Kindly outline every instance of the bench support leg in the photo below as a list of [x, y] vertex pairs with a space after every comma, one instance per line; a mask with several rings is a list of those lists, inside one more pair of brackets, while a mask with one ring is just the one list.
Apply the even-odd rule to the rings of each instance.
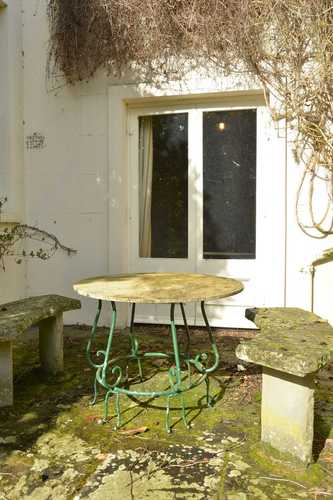
[[64, 364], [63, 363], [63, 318], [62, 313], [46, 319], [39, 323], [39, 344], [40, 360], [42, 368], [46, 373], [54, 374], [63, 371]]
[[12, 342], [0, 342], [0, 407], [11, 406], [13, 403], [13, 372], [12, 349]]
[[307, 464], [311, 462], [312, 456], [313, 434], [314, 406], [314, 376], [299, 377], [268, 368], [264, 367], [263, 372], [262, 405], [261, 423], [262, 427], [262, 441], [267, 442], [277, 449], [283, 452], [289, 452]]

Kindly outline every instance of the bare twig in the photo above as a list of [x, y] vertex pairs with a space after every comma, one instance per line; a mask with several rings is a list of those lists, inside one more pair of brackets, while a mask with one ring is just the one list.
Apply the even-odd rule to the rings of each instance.
[[285, 482], [287, 482], [296, 485], [304, 489], [308, 489], [303, 485], [295, 481], [287, 479], [276, 477], [265, 476], [261, 476], [257, 478], [259, 479], [270, 480], [274, 481]]
[[32, 226], [24, 224], [20, 224], [19, 226], [20, 230], [25, 231], [31, 231], [42, 237], [41, 241], [45, 241], [45, 237], [53, 242], [55, 246], [56, 247], [68, 253], [68, 255], [77, 253], [77, 250], [74, 249], [63, 245], [55, 235], [39, 228], [35, 226]]
[[[48, 260], [56, 251], [61, 250], [65, 252], [69, 255], [77, 253], [77, 251], [61, 243], [59, 239], [53, 234], [45, 230], [38, 227], [19, 223], [8, 227], [4, 227], [0, 232], [0, 267], [5, 271], [5, 259], [9, 257], [14, 257], [17, 264], [20, 264], [24, 258], [29, 257], [33, 258], [34, 257], [43, 260]], [[28, 250], [22, 249], [18, 244], [27, 240], [31, 240], [42, 244], [39, 248]], [[8, 199], [4, 198], [0, 200], [0, 213], [3, 205]]]

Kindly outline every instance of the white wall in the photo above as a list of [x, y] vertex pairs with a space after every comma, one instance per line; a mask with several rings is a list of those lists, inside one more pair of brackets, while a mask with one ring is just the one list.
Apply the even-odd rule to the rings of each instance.
[[[128, 255], [127, 210], [127, 174], [123, 163], [126, 147], [126, 106], [122, 99], [123, 82], [111, 81], [101, 74], [88, 83], [83, 83], [72, 88], [64, 87], [55, 92], [48, 90], [45, 74], [48, 29], [45, 11], [46, 2], [24, 2], [24, 23], [23, 34], [24, 56], [24, 131], [25, 137], [37, 132], [45, 136], [45, 147], [36, 151], [25, 148], [24, 157], [26, 215], [28, 223], [37, 224], [55, 234], [66, 244], [78, 250], [78, 255], [71, 257], [59, 253], [50, 261], [44, 263], [29, 261], [28, 266], [28, 294], [57, 293], [74, 296], [71, 284], [80, 278], [111, 272], [126, 272]], [[286, 305], [310, 308], [310, 276], [300, 271], [320, 249], [332, 246], [332, 239], [323, 241], [311, 240], [303, 235], [297, 226], [294, 213], [294, 202], [296, 182], [300, 172], [289, 153], [288, 163], [287, 244], [286, 248], [287, 266]], [[220, 90], [244, 89], [244, 84], [223, 78], [214, 82], [197, 77], [179, 88], [156, 89], [147, 85], [134, 86], [129, 82], [133, 95], [153, 95], [195, 93]], [[333, 320], [332, 305], [329, 292], [332, 288], [333, 272], [332, 266], [323, 276], [318, 276], [315, 293], [315, 308], [320, 314]], [[83, 308], [81, 312], [70, 313], [66, 318], [68, 322], [91, 322], [95, 306], [91, 300], [82, 300]], [[116, 157], [109, 141], [110, 134], [122, 143], [124, 156]], [[119, 93], [118, 106], [108, 108], [108, 92], [111, 85], [113, 95]], [[285, 162], [281, 156], [281, 166]]]
[[[311, 274], [306, 268], [321, 254], [323, 250], [333, 246], [333, 237], [331, 236], [324, 239], [316, 239], [310, 238], [303, 233], [297, 224], [295, 207], [296, 203], [296, 192], [302, 173], [302, 168], [294, 163], [291, 152], [289, 147], [288, 156], [288, 169], [287, 190], [288, 194], [287, 221], [287, 276], [286, 297], [287, 305], [299, 307], [311, 310]], [[317, 268], [314, 283], [314, 312], [333, 323], [333, 263], [328, 263]]]
[[[72, 288], [73, 283], [87, 276], [108, 273], [108, 147], [107, 86], [105, 82], [73, 88], [64, 88], [56, 92], [48, 91], [45, 76], [48, 29], [45, 12], [46, 2], [31, 3], [26, 1], [24, 8], [24, 104], [24, 133], [26, 138], [34, 133], [38, 133], [45, 137], [45, 146], [39, 150], [25, 149], [24, 155], [27, 221], [56, 235], [64, 244], [78, 250], [77, 255], [71, 257], [59, 251], [51, 260], [44, 262], [29, 260], [28, 265], [28, 295], [54, 293], [77, 297]], [[95, 303], [82, 299], [82, 311], [65, 315], [67, 322], [91, 322]]]
[[[1, 222], [17, 222], [23, 219], [24, 215], [23, 157], [23, 98], [22, 33], [21, 0], [13, 0], [4, 8], [0, 8], [0, 196], [7, 196], [8, 200], [4, 207], [0, 219], [0, 231], [4, 226]], [[11, 259], [7, 259], [5, 273], [0, 267], [0, 303], [20, 298], [26, 295], [26, 287], [25, 264], [18, 265]]]

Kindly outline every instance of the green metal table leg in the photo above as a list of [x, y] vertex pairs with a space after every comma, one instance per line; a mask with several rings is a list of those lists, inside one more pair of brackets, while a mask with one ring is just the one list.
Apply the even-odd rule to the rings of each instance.
[[[212, 372], [218, 367], [219, 361], [219, 354], [215, 340], [206, 314], [204, 301], [201, 302], [201, 309], [203, 317], [208, 333], [211, 345], [214, 358], [214, 362], [212, 366], [204, 370], [207, 375]], [[214, 398], [210, 397], [210, 391], [209, 393], [210, 383], [208, 375], [205, 380], [206, 386], [206, 391], [207, 405], [211, 407], [214, 403]]]
[[[170, 313], [170, 326], [172, 337], [173, 346], [175, 363], [175, 368], [173, 371], [172, 367], [169, 371], [169, 376], [170, 382], [174, 374], [176, 381], [175, 385], [171, 385], [172, 389], [174, 389], [176, 395], [181, 394], [181, 371], [179, 349], [178, 344], [177, 333], [175, 323], [174, 313], [175, 309], [175, 304], [171, 304]], [[167, 432], [170, 433], [171, 431], [169, 420], [169, 412], [170, 414], [169, 403], [170, 397], [168, 397], [166, 412], [166, 424]], [[183, 396], [181, 395], [182, 418], [184, 423], [187, 428], [189, 427], [186, 419], [186, 415]], [[184, 312], [183, 308], [181, 312]], [[186, 323], [186, 317], [185, 320]]]
[[107, 383], [107, 377], [109, 361], [109, 357], [111, 352], [113, 337], [115, 329], [117, 316], [116, 306], [114, 301], [111, 302], [112, 310], [111, 324], [110, 326], [108, 340], [106, 350], [104, 354], [104, 361], [102, 371], [102, 376], [101, 378], [103, 383]]
[[[100, 350], [96, 352], [97, 357], [103, 356], [103, 361], [98, 363], [93, 360], [91, 350], [95, 338], [97, 326], [102, 307], [101, 299], [98, 303], [98, 308], [92, 329], [91, 336], [87, 344], [86, 353], [89, 364], [96, 369], [94, 384], [94, 403], [97, 397], [99, 383], [106, 391], [104, 402], [104, 422], [108, 417], [109, 400], [111, 395], [115, 395], [116, 429], [122, 425], [121, 418], [120, 398], [121, 394], [137, 397], [158, 397], [163, 396], [167, 397], [166, 412], [166, 426], [167, 432], [171, 432], [170, 419], [170, 397], [180, 396], [181, 416], [185, 426], [189, 428], [186, 417], [186, 411], [184, 401], [184, 392], [193, 389], [205, 380], [207, 401], [209, 406], [214, 402], [209, 393], [209, 374], [217, 368], [219, 360], [219, 355], [213, 335], [209, 325], [203, 302], [201, 302], [201, 309], [210, 340], [213, 357], [213, 364], [208, 368], [206, 364], [208, 357], [206, 353], [198, 354], [192, 359], [189, 354], [190, 336], [184, 306], [180, 304], [187, 337], [187, 344], [186, 353], [181, 355], [179, 349], [175, 319], [175, 304], [171, 304], [170, 315], [170, 328], [172, 340], [174, 365], [170, 368], [168, 373], [170, 386], [167, 390], [155, 391], [134, 390], [124, 387], [125, 380], [123, 376], [123, 368], [117, 361], [124, 359], [137, 361], [140, 377], [142, 377], [141, 358], [160, 357], [170, 359], [171, 353], [153, 352], [140, 353], [134, 333], [135, 303], [132, 307], [130, 333], [131, 351], [129, 355], [112, 358], [112, 365], [110, 359], [116, 325], [117, 314], [115, 301], [111, 302], [112, 313], [107, 344], [105, 350]], [[188, 375], [187, 380], [182, 386], [181, 360], [186, 363]], [[191, 382], [191, 364], [195, 367], [201, 376], [198, 380]], [[112, 383], [108, 381], [111, 377]]]
[[[100, 351], [100, 353], [104, 355], [104, 362], [101, 368], [101, 375], [99, 380], [100, 368], [96, 374], [97, 379], [104, 387], [108, 387], [107, 381], [107, 377], [109, 370], [109, 359], [111, 351], [113, 338], [116, 324], [117, 314], [115, 302], [111, 302], [112, 311], [111, 322], [107, 344], [106, 351]], [[109, 399], [113, 390], [109, 389], [106, 394], [104, 402], [104, 421], [106, 421], [108, 416], [108, 403]], [[111, 372], [114, 373], [114, 368]], [[121, 373], [120, 376], [121, 379]], [[119, 375], [118, 378], [119, 381]]]
[[117, 423], [115, 427], [114, 428], [116, 431], [122, 425], [121, 418], [120, 398], [120, 394], [118, 393], [116, 393], [116, 397], [115, 406], [117, 418]]
[[174, 315], [175, 308], [175, 304], [171, 304], [170, 317], [170, 323], [172, 338], [174, 354], [176, 369], [176, 375], [177, 389], [181, 382], [181, 373], [180, 360], [178, 342], [176, 329]]
[[189, 357], [190, 339], [190, 337], [188, 325], [186, 317], [185, 310], [183, 303], [180, 303], [180, 306], [184, 324], [187, 340], [186, 348], [185, 353], [186, 357]]
[[208, 319], [206, 314], [204, 301], [202, 301], [201, 304], [201, 309], [204, 321], [206, 326], [210, 341], [214, 358], [214, 362], [213, 365], [205, 370], [206, 373], [210, 373], [216, 370], [219, 364], [219, 353], [217, 347], [211, 328], [209, 324]]
[[[96, 313], [92, 328], [91, 335], [86, 347], [86, 357], [88, 361], [88, 362], [93, 368], [97, 368], [99, 365], [93, 362], [91, 354], [91, 348], [96, 336], [96, 331], [102, 307], [102, 302], [103, 301], [99, 300], [98, 303], [97, 313]], [[96, 375], [95, 373], [94, 386], [93, 384], [94, 390], [94, 396], [92, 402], [91, 400], [91, 405], [94, 405], [96, 402], [98, 394], [98, 385]]]
[[112, 390], [108, 390], [105, 396], [104, 403], [104, 413], [103, 422], [106, 423], [108, 418], [109, 402], [110, 395], [111, 397], [113, 393]]
[[139, 353], [139, 345], [138, 341], [133, 332], [134, 332], [134, 326], [135, 312], [136, 304], [134, 303], [132, 304], [131, 315], [131, 319], [129, 335], [130, 339], [131, 347], [131, 353], [133, 357], [137, 360], [139, 375], [141, 382], [143, 379], [143, 375], [141, 361]]
[[96, 404], [97, 398], [99, 393], [98, 388], [98, 382], [95, 374], [93, 387], [94, 389], [94, 395], [92, 401], [90, 403], [92, 406]]

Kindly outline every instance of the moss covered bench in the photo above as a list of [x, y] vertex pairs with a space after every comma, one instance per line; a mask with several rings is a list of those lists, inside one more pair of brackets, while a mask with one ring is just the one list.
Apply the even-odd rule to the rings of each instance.
[[254, 322], [260, 331], [254, 340], [241, 342], [236, 350], [236, 354], [239, 359], [263, 366], [262, 402], [261, 413], [261, 439], [281, 451], [291, 453], [306, 463], [310, 463], [312, 456], [314, 413], [314, 379], [317, 372], [333, 359], [333, 328], [324, 320], [312, 313], [296, 308], [261, 308], [246, 310], [246, 317]]
[[0, 305], [0, 407], [8, 406], [13, 404], [13, 372], [12, 345], [15, 340], [27, 330], [31, 325], [39, 325], [39, 349], [41, 366], [44, 371], [53, 374], [63, 370], [63, 312], [76, 309], [80, 309], [81, 305], [80, 301], [78, 300], [56, 295], [45, 295], [25, 299]]

